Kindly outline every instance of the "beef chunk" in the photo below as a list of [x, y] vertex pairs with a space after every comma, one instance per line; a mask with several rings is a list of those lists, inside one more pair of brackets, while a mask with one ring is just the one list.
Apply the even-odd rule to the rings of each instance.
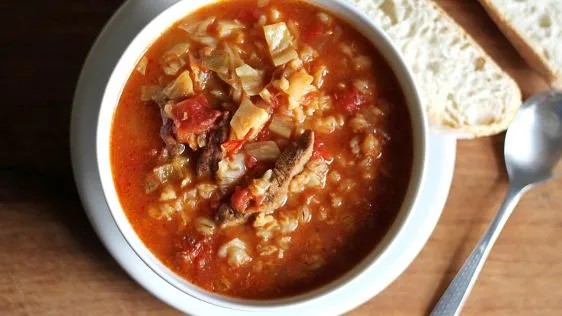
[[223, 159], [224, 154], [221, 148], [221, 144], [227, 141], [229, 132], [230, 112], [223, 112], [221, 116], [220, 120], [215, 129], [210, 132], [207, 144], [204, 148], [196, 163], [196, 172], [198, 177], [203, 177], [210, 176], [216, 172], [220, 160]]
[[[304, 166], [310, 159], [313, 153], [314, 139], [314, 133], [310, 130], [306, 130], [296, 142], [285, 149], [277, 160], [273, 170], [266, 172], [263, 178], [254, 181], [248, 188], [238, 189], [233, 195], [230, 204], [223, 204], [219, 209], [216, 215], [216, 221], [223, 227], [234, 226], [245, 222], [251, 215], [259, 213], [270, 213], [274, 211], [285, 204], [287, 198], [289, 185], [294, 176], [302, 172]], [[255, 184], [265, 189], [263, 196], [255, 196], [251, 194], [251, 186]]]

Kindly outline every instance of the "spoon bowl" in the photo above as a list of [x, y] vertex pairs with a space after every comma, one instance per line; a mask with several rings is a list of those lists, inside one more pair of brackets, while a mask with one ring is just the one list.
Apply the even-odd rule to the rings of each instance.
[[562, 155], [562, 92], [546, 92], [532, 97], [525, 102], [507, 132], [504, 149], [505, 161], [510, 181], [514, 185], [518, 185], [522, 189], [532, 185], [541, 183], [550, 179], [554, 176], [554, 170]]
[[508, 172], [510, 183], [508, 192], [504, 202], [484, 235], [480, 240], [432, 311], [431, 316], [449, 316], [458, 315], [476, 280], [492, 247], [513, 211], [522, 194], [534, 186], [552, 179], [557, 176], [556, 170], [562, 154], [562, 92], [548, 92], [539, 94], [527, 100], [522, 106], [508, 130], [506, 137], [504, 151], [506, 167]]

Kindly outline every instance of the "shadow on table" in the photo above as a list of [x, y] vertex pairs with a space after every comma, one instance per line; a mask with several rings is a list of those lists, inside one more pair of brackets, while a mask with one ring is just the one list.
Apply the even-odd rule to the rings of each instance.
[[508, 181], [507, 171], [505, 165], [504, 152], [505, 132], [488, 138], [490, 148], [493, 152], [494, 161], [499, 172], [494, 184], [492, 190], [485, 195], [474, 209], [481, 210], [481, 214], [477, 211], [465, 228], [465, 232], [458, 242], [459, 247], [455, 251], [450, 260], [449, 266], [447, 267], [446, 272], [441, 279], [431, 300], [431, 304], [426, 311], [426, 314], [430, 314], [433, 308], [457, 273], [483, 233], [485, 228], [482, 227], [482, 213], [488, 214], [493, 214], [498, 206], [498, 195], [502, 195], [497, 191], [505, 191], [506, 185]]
[[[103, 25], [123, 0], [89, 1], [52, 0], [34, 2], [33, 7], [23, 1], [2, 1], [2, 12], [11, 12], [3, 16], [3, 23], [11, 26], [0, 31], [0, 42], [6, 44], [0, 53], [0, 68], [4, 74], [0, 77], [3, 99], [0, 116], [0, 191], [0, 202], [15, 203], [25, 202], [25, 205], [42, 204], [41, 209], [52, 210], [54, 218], [65, 226], [83, 249], [84, 254], [90, 254], [93, 261], [109, 261], [109, 254], [104, 249], [89, 223], [79, 200], [72, 176], [69, 149], [69, 131], [71, 106], [76, 81], [88, 51]], [[21, 16], [26, 16], [25, 23], [21, 23]]]

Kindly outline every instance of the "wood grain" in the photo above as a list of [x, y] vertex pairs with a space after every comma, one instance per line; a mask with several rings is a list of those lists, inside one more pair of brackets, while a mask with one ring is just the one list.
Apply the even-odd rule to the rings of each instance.
[[[101, 27], [120, 4], [120, 0], [53, 0], [49, 1], [0, 1], [0, 42], [4, 44], [0, 54], [1, 83], [3, 99], [0, 118], [0, 203], [0, 315], [175, 315], [179, 314], [150, 295], [128, 277], [104, 249], [90, 227], [76, 193], [70, 169], [68, 130], [72, 93], [85, 55]], [[503, 135], [489, 138], [459, 142], [455, 176], [449, 200], [439, 223], [426, 247], [404, 274], [381, 294], [354, 311], [349, 315], [422, 315], [428, 312], [485, 229], [505, 194], [507, 181], [501, 153]], [[562, 313], [562, 240], [559, 233], [562, 224], [562, 179], [534, 190], [525, 196], [497, 243], [466, 306], [464, 315], [558, 315]], [[526, 96], [546, 89], [546, 83], [528, 68], [474, 0], [438, 0], [439, 4], [448, 12], [517, 80]]]

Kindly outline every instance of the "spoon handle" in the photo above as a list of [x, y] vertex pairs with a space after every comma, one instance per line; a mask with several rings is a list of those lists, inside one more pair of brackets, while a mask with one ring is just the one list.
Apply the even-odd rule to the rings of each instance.
[[454, 316], [458, 315], [475, 282], [478, 275], [481, 270], [490, 251], [497, 238], [519, 200], [522, 194], [522, 189], [518, 187], [510, 186], [508, 193], [498, 213], [490, 225], [486, 232], [465, 262], [445, 292], [439, 300], [430, 315], [433, 316]]

